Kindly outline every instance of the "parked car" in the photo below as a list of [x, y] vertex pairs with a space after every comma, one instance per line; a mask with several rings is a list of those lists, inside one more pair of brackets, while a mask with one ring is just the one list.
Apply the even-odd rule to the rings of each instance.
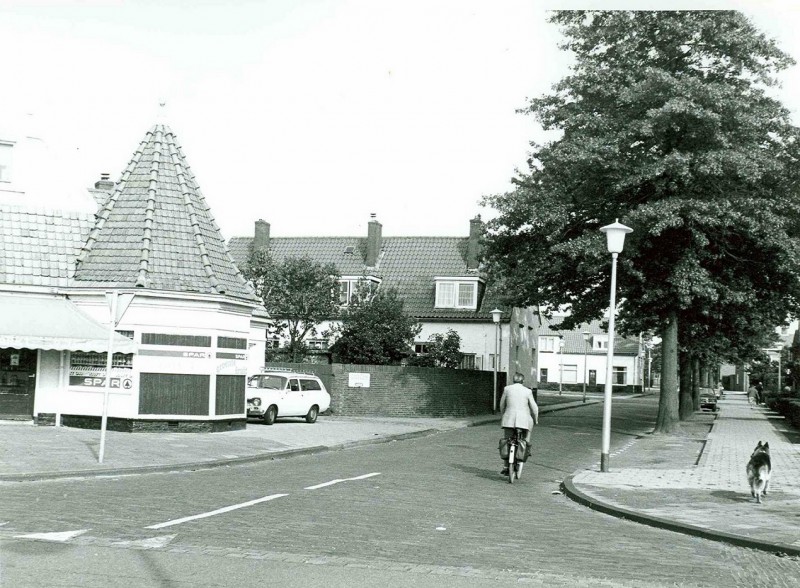
[[716, 412], [718, 407], [717, 406], [718, 396], [717, 391], [711, 388], [702, 387], [700, 390], [700, 410], [707, 409]]
[[330, 396], [320, 378], [312, 374], [278, 371], [265, 371], [248, 378], [247, 416], [261, 419], [270, 426], [278, 417], [305, 417], [306, 422], [315, 423], [319, 414], [330, 407]]

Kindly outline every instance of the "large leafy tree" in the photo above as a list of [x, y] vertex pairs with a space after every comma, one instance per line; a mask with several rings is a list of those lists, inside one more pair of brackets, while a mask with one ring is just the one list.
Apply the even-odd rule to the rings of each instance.
[[563, 47], [576, 57], [570, 74], [560, 81], [549, 95], [531, 100], [527, 111], [537, 116], [545, 129], [557, 132], [558, 138], [541, 146], [534, 143], [527, 172], [519, 172], [513, 192], [485, 199], [499, 214], [489, 225], [486, 256], [493, 273], [502, 281], [512, 304], [570, 305], [574, 324], [601, 316], [608, 305], [611, 259], [599, 228], [617, 219], [634, 228], [619, 259], [619, 327], [622, 332], [651, 331], [662, 335], [662, 387], [656, 431], [671, 432], [678, 423], [677, 363], [680, 329], [682, 349], [742, 358], [767, 337], [768, 331], [798, 308], [800, 205], [798, 198], [798, 129], [791, 124], [788, 112], [772, 95], [776, 74], [794, 62], [738, 12], [702, 11], [690, 12], [558, 11], [549, 18], [565, 34]]
[[268, 250], [255, 250], [249, 257], [242, 274], [253, 284], [266, 310], [272, 319], [272, 332], [287, 341], [286, 350], [292, 361], [301, 361], [305, 350], [304, 338], [317, 334], [317, 328], [322, 321], [333, 318], [338, 314], [338, 272], [334, 265], [320, 263], [305, 257], [289, 257], [277, 261]]
[[404, 312], [403, 303], [395, 289], [380, 289], [372, 296], [356, 305], [344, 309], [341, 315], [341, 323], [332, 330], [338, 340], [330, 348], [336, 360], [345, 363], [385, 365], [397, 364], [411, 353], [411, 347], [421, 328], [415, 319]]

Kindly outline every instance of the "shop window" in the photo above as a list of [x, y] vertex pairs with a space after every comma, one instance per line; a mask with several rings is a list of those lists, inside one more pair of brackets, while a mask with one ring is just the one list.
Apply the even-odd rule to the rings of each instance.
[[[74, 368], [78, 367], [83, 368], [99, 368], [105, 371], [107, 359], [107, 353], [87, 352], [72, 352], [70, 355], [70, 367]], [[133, 358], [133, 354], [114, 353], [112, 359], [112, 368], [132, 368]]]

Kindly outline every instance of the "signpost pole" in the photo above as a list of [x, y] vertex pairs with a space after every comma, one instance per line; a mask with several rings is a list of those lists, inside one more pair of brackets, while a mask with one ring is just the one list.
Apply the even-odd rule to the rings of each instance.
[[98, 458], [99, 463], [103, 463], [108, 414], [108, 408], [111, 385], [111, 374], [113, 354], [113, 340], [117, 323], [117, 291], [111, 293], [111, 306], [109, 336], [108, 343], [106, 369], [106, 377], [104, 391], [101, 424], [101, 434]]

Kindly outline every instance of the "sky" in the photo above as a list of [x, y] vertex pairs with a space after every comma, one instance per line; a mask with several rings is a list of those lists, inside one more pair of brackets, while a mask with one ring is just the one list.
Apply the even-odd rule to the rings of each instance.
[[[534, 118], [517, 112], [529, 98], [542, 95], [568, 71], [569, 56], [558, 49], [558, 29], [546, 22], [548, 8], [741, 9], [788, 53], [800, 60], [800, 39], [796, 33], [800, 9], [790, 2], [742, 0], [688, 2], [523, 0], [0, 0], [0, 117], [32, 116], [44, 140], [69, 163], [63, 182], [89, 187], [105, 172], [118, 179], [146, 132], [159, 121], [173, 129], [225, 239], [252, 235], [255, 219], [268, 220], [273, 236], [366, 236], [371, 213], [383, 224], [383, 235], [467, 236], [474, 215], [490, 218], [493, 212], [480, 206], [481, 196], [509, 191], [516, 168], [525, 168], [530, 141], [546, 139]], [[797, 66], [783, 73], [780, 96], [800, 125], [800, 78]]]

